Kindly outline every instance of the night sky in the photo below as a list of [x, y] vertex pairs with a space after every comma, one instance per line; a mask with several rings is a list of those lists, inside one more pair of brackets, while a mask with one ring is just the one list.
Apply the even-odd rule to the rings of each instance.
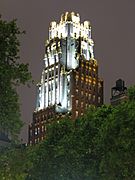
[[[44, 47], [45, 40], [48, 39], [48, 28], [51, 21], [55, 21], [59, 22], [61, 14], [67, 11], [71, 12], [73, 11], [79, 13], [81, 17], [81, 21], [88, 20], [92, 23], [92, 36], [95, 43], [94, 53], [95, 57], [98, 61], [99, 65], [99, 71], [100, 77], [104, 78], [104, 95], [105, 103], [109, 103], [111, 87], [115, 85], [115, 81], [119, 78], [121, 78], [125, 80], [127, 86], [135, 85], [135, 15], [135, 0], [66, 0], [68, 1], [60, 0], [38, 0], [0, 0], [0, 14], [2, 15], [2, 19], [7, 20], [18, 19], [17, 23], [22, 30], [26, 30], [26, 34], [20, 38], [21, 44], [21, 50], [20, 52], [21, 62], [29, 63], [29, 68], [32, 73], [33, 79], [35, 80], [35, 84], [40, 80], [41, 72], [43, 67]], [[27, 137], [28, 125], [32, 120], [32, 112], [34, 111], [36, 99], [36, 89], [35, 85], [32, 85], [31, 88], [23, 87], [19, 88], [20, 100], [21, 106], [22, 118], [25, 123], [25, 125], [22, 131], [21, 136], [26, 143]]]

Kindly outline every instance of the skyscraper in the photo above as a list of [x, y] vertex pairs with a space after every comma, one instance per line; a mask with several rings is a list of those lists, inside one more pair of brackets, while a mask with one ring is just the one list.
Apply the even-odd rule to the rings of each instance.
[[103, 82], [98, 76], [98, 66], [97, 61], [94, 57], [94, 50], [93, 52], [94, 43], [91, 36], [91, 25], [89, 21], [84, 21], [84, 23], [80, 23], [80, 15], [73, 12], [71, 13], [66, 12], [66, 13], [62, 15], [59, 23], [51, 22], [49, 29], [49, 38], [46, 42], [45, 47], [44, 68], [43, 69], [40, 83], [38, 83], [37, 88], [37, 99], [36, 108], [33, 114], [33, 121], [29, 127], [29, 143], [34, 144], [45, 138], [46, 125], [51, 122], [60, 115], [71, 114], [71, 119], [75, 119], [79, 116], [83, 115], [84, 111], [91, 105], [100, 106], [103, 102]]

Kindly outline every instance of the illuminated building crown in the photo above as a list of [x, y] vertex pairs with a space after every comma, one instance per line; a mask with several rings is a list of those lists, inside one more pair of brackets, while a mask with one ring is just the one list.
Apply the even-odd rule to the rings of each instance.
[[56, 37], [63, 38], [70, 36], [70, 37], [77, 38], [80, 36], [88, 40], [93, 44], [93, 41], [91, 41], [91, 26], [89, 21], [84, 21], [84, 23], [80, 23], [80, 18], [79, 14], [77, 14], [73, 12], [71, 13], [67, 12], [64, 14], [62, 14], [60, 23], [58, 25], [55, 21], [51, 22], [49, 30], [49, 40], [50, 40]]
[[70, 87], [66, 84], [71, 80], [70, 71], [76, 69], [79, 65], [79, 61], [80, 57], [87, 60], [94, 59], [93, 47], [94, 45], [93, 41], [91, 37], [91, 26], [89, 21], [84, 21], [84, 23], [80, 23], [80, 18], [79, 14], [73, 12], [69, 13], [67, 12], [64, 14], [62, 14], [60, 22], [57, 24], [55, 21], [51, 22], [49, 29], [49, 40], [46, 41], [45, 48], [45, 59], [44, 57], [45, 66], [42, 73], [41, 82], [38, 86], [38, 90], [37, 105], [36, 110], [47, 108], [48, 106], [61, 104], [62, 109], [69, 111], [71, 108], [71, 99], [66, 98], [71, 96]]

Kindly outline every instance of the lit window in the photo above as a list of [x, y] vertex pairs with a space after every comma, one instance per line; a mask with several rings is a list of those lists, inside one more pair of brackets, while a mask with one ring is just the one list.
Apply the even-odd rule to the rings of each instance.
[[37, 128], [35, 128], [35, 135], [39, 134], [38, 133]]
[[88, 81], [88, 78], [85, 79], [87, 84]]
[[79, 77], [76, 73], [76, 79], [80, 78]]
[[93, 103], [95, 100], [95, 95], [93, 95]]
[[96, 84], [96, 78], [93, 78], [93, 84]]
[[96, 67], [96, 63], [94, 62], [93, 66]]
[[89, 66], [90, 71], [91, 69], [91, 67]]
[[98, 103], [102, 102], [101, 101], [101, 98], [99, 96], [98, 98]]
[[42, 132], [44, 132], [44, 125], [42, 125]]
[[78, 117], [78, 111], [76, 111], [76, 117]]
[[76, 106], [78, 106], [78, 100], [76, 100]]
[[91, 94], [89, 94], [89, 102], [91, 99]]
[[78, 79], [76, 79], [76, 85], [78, 85]]
[[83, 108], [83, 102], [81, 102], [81, 108]]
[[84, 80], [84, 77], [82, 75], [81, 80]]

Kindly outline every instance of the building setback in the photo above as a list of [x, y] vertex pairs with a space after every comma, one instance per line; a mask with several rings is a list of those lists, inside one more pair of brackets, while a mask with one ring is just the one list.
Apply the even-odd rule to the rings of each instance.
[[94, 43], [91, 36], [91, 27], [90, 22], [84, 20], [84, 23], [80, 23], [80, 15], [73, 12], [69, 13], [67, 12], [61, 16], [61, 19], [59, 25], [55, 22], [51, 22], [49, 30], [49, 40], [46, 41], [45, 48], [44, 67], [42, 72], [41, 81], [37, 86], [37, 99], [36, 108], [33, 114], [33, 122], [29, 126], [29, 144], [34, 144], [44, 139], [46, 134], [46, 128], [47, 124], [52, 122], [61, 116], [63, 116], [66, 114], [70, 114], [71, 119], [74, 120], [78, 117], [82, 115], [87, 108], [91, 105], [99, 106], [103, 104], [103, 82], [98, 76], [98, 65], [97, 61], [94, 57], [94, 53], [93, 49]]

